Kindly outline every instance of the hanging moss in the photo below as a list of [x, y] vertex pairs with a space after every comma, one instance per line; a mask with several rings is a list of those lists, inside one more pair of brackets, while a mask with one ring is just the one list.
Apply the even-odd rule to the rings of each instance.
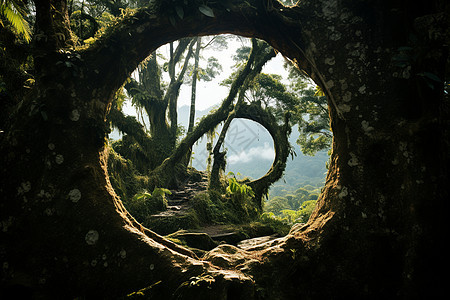
[[109, 147], [108, 168], [109, 178], [112, 185], [114, 189], [120, 198], [125, 201], [132, 198], [137, 192], [144, 190], [148, 187], [148, 178], [145, 176], [139, 175], [131, 161], [125, 159], [116, 152], [114, 151], [113, 147]]

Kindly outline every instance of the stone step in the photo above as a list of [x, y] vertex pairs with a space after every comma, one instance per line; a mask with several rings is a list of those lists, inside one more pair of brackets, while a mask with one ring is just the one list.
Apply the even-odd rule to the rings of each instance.
[[248, 249], [259, 247], [266, 243], [274, 240], [278, 238], [278, 236], [279, 235], [275, 234], [274, 235], [258, 237], [256, 238], [247, 239], [243, 240], [238, 243], [237, 242], [237, 247], [238, 247], [244, 250], [250, 250]]
[[168, 201], [168, 206], [175, 206], [183, 204], [189, 201], [185, 199], [176, 200], [170, 199]]

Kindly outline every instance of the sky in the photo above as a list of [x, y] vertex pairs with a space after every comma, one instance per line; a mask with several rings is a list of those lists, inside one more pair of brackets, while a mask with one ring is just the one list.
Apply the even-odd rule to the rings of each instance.
[[[208, 57], [213, 56], [218, 58], [219, 62], [222, 66], [222, 72], [211, 81], [209, 82], [201, 81], [197, 81], [196, 110], [204, 110], [220, 104], [227, 95], [228, 93], [228, 88], [220, 85], [220, 82], [227, 78], [232, 73], [234, 62], [232, 57], [235, 53], [236, 49], [245, 44], [250, 46], [251, 44], [249, 39], [242, 38], [240, 39], [229, 39], [227, 49], [221, 51], [213, 50], [209, 47], [202, 51], [202, 55], [205, 59], [199, 63], [201, 64], [205, 64]], [[287, 78], [287, 71], [283, 68], [284, 59], [279, 52], [278, 55], [267, 63], [264, 67], [262, 72], [267, 73], [279, 74], [286, 78]], [[190, 105], [191, 93], [191, 85], [182, 85], [178, 102], [178, 107]], [[135, 115], [134, 108], [127, 104], [124, 109], [126, 114]], [[164, 46], [157, 50], [161, 51], [162, 56], [169, 57], [168, 46]]]
[[227, 163], [233, 165], [239, 163], [247, 163], [256, 159], [260, 159], [264, 160], [273, 161], [275, 157], [275, 154], [272, 145], [269, 145], [269, 143], [264, 143], [263, 146], [259, 146], [253, 147], [245, 151], [241, 151], [238, 153], [230, 155], [227, 160]]
[[[203, 110], [220, 103], [228, 95], [228, 87], [222, 86], [221, 87], [220, 82], [227, 78], [232, 73], [233, 69], [232, 67], [235, 63], [232, 59], [236, 49], [242, 44], [237, 41], [231, 41], [228, 50], [216, 51], [206, 49], [203, 55], [206, 58], [210, 56], [219, 57], [219, 61], [223, 68], [223, 72], [210, 82], [201, 81], [197, 83], [197, 95], [196, 106], [198, 110]], [[285, 74], [286, 72], [283, 67], [284, 58], [279, 54], [275, 58], [270, 61], [263, 69], [264, 74], [265, 73]], [[190, 105], [190, 97], [191, 93], [190, 86], [183, 85], [181, 90], [178, 104], [179, 106]]]

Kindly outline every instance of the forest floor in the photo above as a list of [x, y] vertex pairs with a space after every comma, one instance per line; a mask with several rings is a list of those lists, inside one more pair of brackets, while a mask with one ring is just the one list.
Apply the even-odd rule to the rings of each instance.
[[[225, 242], [238, 246], [244, 249], [276, 238], [276, 235], [267, 235], [260, 237], [254, 237], [250, 239], [238, 229], [240, 227], [233, 224], [209, 224], [198, 228], [179, 231], [168, 235], [180, 239], [184, 239], [188, 234], [191, 240], [194, 235], [207, 235], [211, 241], [217, 244]], [[165, 220], [181, 218], [188, 215], [192, 207], [191, 201], [198, 193], [207, 191], [208, 183], [208, 177], [206, 173], [201, 172], [198, 176], [189, 179], [185, 182], [176, 190], [171, 190], [171, 194], [167, 195], [167, 210], [158, 213], [151, 216], [153, 218], [161, 220]]]

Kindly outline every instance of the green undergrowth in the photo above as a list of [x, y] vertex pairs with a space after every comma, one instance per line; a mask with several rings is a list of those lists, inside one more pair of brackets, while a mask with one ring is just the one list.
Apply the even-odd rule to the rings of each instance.
[[116, 152], [114, 151], [112, 147], [108, 147], [108, 170], [110, 182], [114, 189], [117, 195], [123, 200], [131, 199], [135, 195], [145, 190], [148, 185], [149, 180], [147, 176], [144, 176], [138, 173], [131, 161], [124, 158]]
[[[260, 213], [255, 205], [250, 198], [239, 196], [233, 196], [228, 194], [224, 194], [214, 191], [204, 191], [196, 194], [190, 201], [190, 208], [185, 214], [160, 217], [148, 215], [137, 218], [143, 225], [160, 234], [166, 235], [182, 229], [198, 229], [212, 225], [239, 225], [246, 224], [258, 220]], [[135, 215], [134, 211], [139, 209], [136, 207], [130, 208], [125, 204], [131, 214]], [[144, 202], [141, 207], [145, 207]]]
[[[171, 192], [167, 189], [161, 188], [150, 189], [148, 176], [141, 175], [133, 166], [131, 162], [118, 154], [111, 148], [109, 153], [108, 168], [111, 183], [127, 209], [133, 217], [144, 226], [162, 235], [168, 235], [180, 230], [194, 230], [199, 231], [203, 228], [215, 225], [222, 225], [226, 231], [235, 233], [232, 241], [274, 234], [281, 236], [288, 233], [292, 224], [305, 221], [309, 215], [299, 210], [301, 205], [297, 208], [286, 204], [285, 197], [266, 202], [266, 208], [272, 209], [261, 211], [254, 199], [254, 194], [251, 188], [245, 184], [248, 180], [239, 180], [232, 174], [220, 179], [225, 184], [218, 189], [199, 192], [189, 201], [190, 209], [180, 214], [166, 215], [162, 214], [167, 208], [167, 198]], [[202, 174], [195, 170], [190, 170], [191, 182], [202, 181]], [[311, 198], [310, 193], [297, 202]]]
[[172, 193], [168, 190], [163, 188], [155, 188], [152, 193], [145, 192], [136, 194], [130, 199], [125, 202], [125, 206], [129, 211], [136, 219], [141, 220], [145, 219], [147, 216], [152, 215], [167, 209], [167, 203], [166, 194]]

